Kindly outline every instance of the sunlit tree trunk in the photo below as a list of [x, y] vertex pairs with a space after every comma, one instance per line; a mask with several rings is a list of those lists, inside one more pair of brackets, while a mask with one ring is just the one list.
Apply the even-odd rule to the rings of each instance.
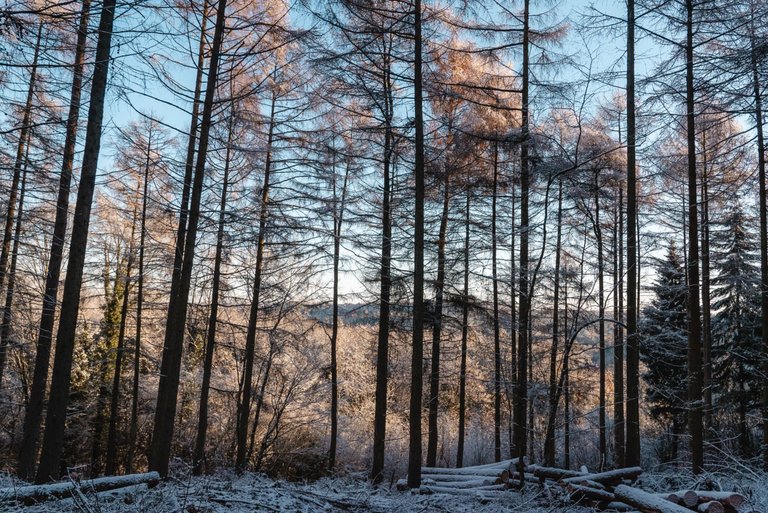
[[88, 119], [79, 188], [74, 215], [67, 270], [64, 286], [59, 326], [57, 333], [50, 392], [40, 461], [35, 480], [39, 483], [58, 478], [59, 463], [64, 443], [64, 436], [76, 327], [80, 304], [80, 297], [86, 253], [91, 210], [100, 150], [104, 105], [107, 83], [116, 0], [105, 0], [102, 6], [91, 89]]
[[149, 456], [149, 467], [165, 477], [168, 473], [175, 419], [187, 311], [202, 193], [212, 118], [226, 14], [227, 0], [219, 0], [212, 46], [210, 53], [209, 70], [200, 129], [199, 142], [188, 215], [188, 224], [184, 240], [184, 248], [178, 294], [170, 298], [169, 311], [164, 342], [152, 440]]

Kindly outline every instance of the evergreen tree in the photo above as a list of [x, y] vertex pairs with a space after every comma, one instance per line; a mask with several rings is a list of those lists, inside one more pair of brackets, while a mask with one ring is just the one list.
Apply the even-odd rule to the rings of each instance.
[[688, 334], [686, 305], [688, 300], [684, 266], [674, 241], [670, 241], [666, 256], [658, 261], [656, 267], [658, 278], [652, 289], [655, 295], [653, 301], [643, 309], [640, 324], [640, 357], [646, 368], [643, 377], [647, 384], [646, 395], [652, 416], [668, 421], [671, 434], [673, 438], [669, 457], [674, 460], [677, 456], [677, 438], [685, 424], [687, 381], [687, 338]]
[[750, 446], [746, 418], [747, 412], [758, 406], [759, 391], [761, 386], [758, 367], [761, 354], [761, 331], [760, 276], [758, 246], [750, 229], [754, 223], [737, 204], [724, 218], [715, 243], [716, 249], [714, 267], [717, 274], [713, 281], [714, 289], [712, 293], [713, 309], [717, 312], [713, 319], [713, 350], [715, 383], [719, 383], [719, 398], [720, 408], [736, 407], [738, 411], [738, 436], [740, 449], [743, 455], [748, 455]]

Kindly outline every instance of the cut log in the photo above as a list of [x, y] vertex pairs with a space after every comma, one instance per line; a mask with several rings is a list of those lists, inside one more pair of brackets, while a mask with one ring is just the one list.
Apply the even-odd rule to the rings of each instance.
[[616, 498], [634, 507], [644, 511], [659, 513], [690, 513], [690, 510], [671, 502], [666, 499], [645, 491], [625, 485], [618, 485], [614, 491]]
[[505, 485], [496, 485], [483, 487], [482, 490], [474, 489], [463, 489], [430, 485], [422, 485], [419, 489], [419, 493], [427, 495], [428, 494], [439, 493], [455, 495], [478, 496], [487, 496], [485, 495], [505, 491]]
[[478, 468], [474, 467], [454, 468], [424, 467], [422, 469], [422, 475], [445, 475], [468, 476], [487, 476], [491, 475], [498, 476], [505, 470], [508, 470], [508, 466], [498, 463], [496, 467], [488, 467]]
[[456, 482], [485, 479], [494, 480], [502, 478], [502, 473], [497, 474], [473, 475], [463, 474], [465, 475], [446, 474], [422, 474], [422, 479], [431, 479], [435, 481], [448, 482]]
[[547, 478], [555, 480], [561, 480], [566, 478], [582, 476], [585, 475], [578, 471], [548, 467], [534, 466], [532, 473], [540, 479], [545, 479]]
[[738, 493], [730, 491], [714, 491], [696, 490], [691, 492], [693, 492], [697, 495], [699, 503], [704, 502], [717, 501], [736, 510], [743, 505], [745, 501], [745, 497]]
[[157, 472], [148, 472], [148, 473], [119, 476], [111, 476], [88, 480], [78, 483], [66, 482], [43, 485], [34, 485], [11, 488], [0, 488], [0, 501], [19, 501], [27, 504], [42, 501], [62, 498], [69, 496], [78, 489], [85, 492], [100, 492], [134, 485], [143, 484], [155, 486], [161, 478]]
[[627, 513], [635, 511], [634, 507], [621, 502], [615, 501], [604, 503], [600, 503], [600, 509], [608, 511], [614, 511], [622, 513]]
[[587, 498], [592, 500], [608, 502], [613, 502], [616, 498], [614, 494], [604, 490], [596, 489], [576, 484], [568, 484], [567, 489], [573, 499]]
[[469, 489], [476, 489], [480, 487], [491, 486], [499, 486], [494, 480], [488, 479], [481, 479], [479, 480], [474, 480], [456, 481], [446, 482], [433, 480], [433, 484], [428, 482], [422, 481], [423, 486], [436, 486], [444, 488]]
[[598, 473], [593, 473], [581, 476], [570, 477], [563, 479], [564, 482], [569, 483], [576, 483], [583, 480], [587, 480], [605, 484], [616, 484], [620, 483], [625, 479], [636, 479], [643, 471], [641, 467], [629, 467]]
[[714, 501], [705, 502], [698, 505], [697, 510], [701, 513], [725, 513], [725, 508], [722, 503], [712, 500]]

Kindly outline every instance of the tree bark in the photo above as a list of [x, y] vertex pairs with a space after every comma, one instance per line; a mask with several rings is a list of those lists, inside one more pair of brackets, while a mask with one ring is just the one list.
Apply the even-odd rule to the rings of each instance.
[[[517, 364], [516, 372], [517, 378], [514, 400], [514, 434], [515, 457], [519, 458], [521, 476], [523, 472], [523, 459], [527, 452], [527, 437], [528, 373], [529, 312], [530, 308], [528, 269], [529, 261], [529, 228], [530, 165], [528, 157], [529, 133], [528, 120], [529, 82], [529, 10], [530, 0], [524, 0], [523, 27], [522, 97], [522, 138], [520, 154], [521, 164], [520, 189], [520, 251], [518, 331]], [[523, 479], [521, 485], [525, 484]]]
[[339, 321], [339, 282], [340, 260], [341, 238], [350, 169], [348, 161], [345, 166], [345, 171], [338, 205], [337, 203], [336, 178], [334, 165], [333, 187], [334, 191], [334, 227], [333, 280], [332, 333], [330, 338], [331, 346], [331, 438], [329, 452], [329, 469], [334, 471], [336, 464], [336, 458], [338, 434], [338, 398], [339, 394], [338, 383], [337, 348]]
[[695, 99], [693, 61], [693, 19], [694, 11], [693, 0], [685, 0], [686, 14], [686, 91], [688, 174], [688, 287], [689, 291], [688, 300], [688, 405], [689, 409], [688, 416], [692, 465], [692, 471], [696, 474], [703, 472], [704, 462], [702, 409], [702, 355], [699, 282], [699, 269], [697, 183], [695, 124]]
[[384, 123], [383, 174], [381, 258], [380, 265], [379, 321], [378, 325], [375, 400], [373, 451], [371, 479], [374, 483], [381, 483], [383, 476], [385, 449], [388, 375], [388, 351], [390, 312], [391, 278], [391, 252], [392, 248], [391, 233], [392, 224], [390, 207], [391, 193], [391, 184], [390, 175], [392, 143], [392, 95], [389, 57], [385, 53], [384, 80], [384, 96], [385, 102]]
[[90, 103], [80, 182], [74, 216], [67, 271], [62, 299], [61, 318], [57, 333], [57, 339], [41, 457], [35, 480], [38, 484], [58, 477], [59, 464], [64, 442], [64, 436], [76, 327], [80, 304], [80, 297], [86, 252], [92, 202], [94, 193], [101, 139], [103, 115], [111, 48], [112, 31], [116, 0], [105, 0], [102, 6], [98, 35], [95, 66], [91, 84]]
[[559, 332], [559, 303], [561, 267], [562, 221], [562, 200], [563, 196], [562, 179], [559, 179], [558, 202], [554, 278], [553, 290], [552, 337], [550, 356], [549, 394], [548, 392], [549, 407], [547, 427], [544, 446], [544, 455], [545, 465], [552, 466], [556, 465], [555, 458], [556, 418], [558, 405], [557, 398], [557, 359], [560, 333]]
[[[142, 205], [140, 228], [139, 255], [137, 272], [136, 327], [133, 357], [133, 369], [131, 404], [131, 412], [129, 426], [129, 445], [126, 455], [126, 474], [132, 473], [138, 432], [138, 405], [140, 366], [143, 320], [144, 283], [145, 256], [147, 209], [149, 196], [148, 192], [149, 176], [151, 160], [151, 143], [148, 142], [143, 178]], [[151, 132], [147, 140], [151, 142]]]
[[167, 321], [154, 421], [154, 426], [149, 461], [149, 469], [158, 471], [162, 477], [167, 476], [174, 428], [184, 337], [186, 330], [186, 318], [201, 200], [205, 171], [214, 100], [217, 87], [219, 63], [226, 15], [227, 0], [219, 0], [209, 66], [208, 78], [200, 128], [199, 145], [192, 187], [187, 229], [184, 241], [184, 249], [178, 296], [170, 298], [168, 319]]
[[424, 285], [424, 132], [422, 82], [422, 0], [414, 0], [414, 95], [415, 155], [414, 169], [415, 189], [414, 263], [413, 326], [410, 403], [409, 416], [409, 435], [408, 484], [409, 488], [417, 488], [421, 482], [422, 436], [422, 419], [423, 369]]
[[[436, 466], [436, 461], [438, 437], [438, 412], [439, 400], [441, 338], [444, 287], [445, 281], [445, 269], [446, 261], [445, 250], [450, 200], [450, 172], [447, 165], [444, 169], [443, 192], [443, 201], [438, 238], [437, 270], [436, 289], [434, 305], [434, 317], [432, 333], [432, 352], [430, 376], [429, 375], [430, 388], [428, 410], [428, 433], [427, 466], [432, 467]], [[450, 137], [451, 127], [449, 122], [448, 132]]]
[[[768, 220], [766, 194], [766, 171], [765, 144], [763, 122], [762, 95], [760, 85], [758, 66], [758, 52], [755, 41], [754, 12], [751, 12], [750, 25], [750, 51], [753, 93], [755, 104], [755, 117], [757, 138], [759, 197], [761, 293], [761, 333], [763, 357], [762, 372], [768, 372]], [[768, 471], [768, 381], [764, 381], [761, 404], [762, 428], [762, 460], [764, 469]]]
[[[31, 122], [32, 104], [34, 99], [38, 62], [42, 37], [43, 24], [41, 20], [38, 25], [33, 59], [25, 104], [23, 109], [21, 125], [13, 171], [12, 181], [7, 204], [2, 244], [0, 251], [0, 290], [4, 287], [8, 272], [8, 260], [10, 255], [19, 191], [19, 185], [22, 173], [26, 168], [26, 147], [29, 141], [29, 134]], [[0, 340], [0, 388], [2, 388], [2, 380], [7, 357], [7, 351], [8, 341], [4, 335]]]
[[[624, 404], [624, 352], [623, 329], [617, 322], [614, 327], [614, 450], [617, 467], [623, 467], [625, 458], [625, 427]], [[614, 225], [614, 318], [618, 321], [623, 323], [624, 308], [623, 299], [624, 270], [623, 266], [624, 260], [623, 233], [623, 190], [620, 185]]]
[[230, 167], [230, 159], [232, 143], [234, 111], [230, 111], [226, 145], [226, 151], [222, 181], [222, 190], [220, 200], [213, 273], [212, 280], [211, 301], [203, 366], [203, 372], [200, 395], [197, 429], [193, 457], [193, 475], [199, 475], [203, 473], [205, 462], [205, 451], [208, 423], [208, 403], [217, 329], [219, 301], [220, 279], [226, 217]]
[[497, 263], [497, 206], [498, 184], [498, 165], [499, 153], [498, 142], [494, 142], [492, 206], [491, 221], [491, 243], [493, 310], [494, 348], [494, 461], [501, 461], [501, 358], [500, 335], [499, 300]]
[[469, 261], [470, 239], [470, 217], [471, 187], [467, 183], [466, 188], [465, 215], [464, 226], [465, 230], [464, 237], [463, 260], [462, 318], [461, 348], [460, 367], [458, 427], [457, 458], [456, 467], [463, 467], [464, 463], [465, 432], [466, 416], [466, 391], [467, 369], [468, 330], [469, 314]]
[[272, 163], [272, 149], [274, 134], [276, 99], [276, 92], [272, 92], [267, 141], [267, 148], [261, 197], [255, 273], [252, 291], [252, 301], [250, 309], [243, 368], [243, 381], [240, 393], [240, 401], [238, 405], [236, 434], [237, 436], [236, 467], [239, 472], [245, 469], [248, 434], [248, 422], [250, 414], [252, 387], [252, 379], [260, 299], [269, 202], [270, 178]]
[[638, 308], [638, 286], [637, 192], [635, 97], [635, 0], [627, 0], [627, 178], [627, 293], [626, 392], [626, 451], [625, 464], [635, 466], [640, 463], [639, 366], [639, 342], [637, 330]]
[[110, 401], [110, 408], [107, 440], [106, 475], [116, 474], [118, 461], [117, 456], [117, 424], [119, 412], [120, 384], [121, 380], [123, 356], [125, 349], [125, 339], [126, 323], [129, 305], [131, 276], [134, 259], [134, 239], [137, 220], [137, 213], [134, 209], [134, 214], [131, 235], [128, 252], [128, 256], [123, 293], [118, 340], [116, 350], [115, 363]]
[[68, 220], [69, 198], [77, 135], [81, 99], [85, 49], [87, 44], [88, 27], [91, 0], [83, 0], [79, 21], [73, 68], [73, 75], [61, 169], [54, 224], [46, 276], [41, 316], [37, 340], [33, 378], [28, 404], [25, 412], [23, 432], [19, 455], [17, 470], [19, 476], [28, 480], [33, 478], [49, 368], [53, 329], [54, 325], [61, 267]]

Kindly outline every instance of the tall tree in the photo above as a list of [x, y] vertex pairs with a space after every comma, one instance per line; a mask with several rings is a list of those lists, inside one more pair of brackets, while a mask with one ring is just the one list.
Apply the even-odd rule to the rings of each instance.
[[409, 419], [409, 450], [407, 483], [411, 489], [421, 486], [422, 442], [422, 432], [421, 419], [423, 384], [423, 344], [424, 312], [424, 169], [424, 128], [423, 105], [422, 64], [422, 0], [415, 0], [413, 9], [414, 45], [413, 75], [415, 146], [414, 176], [415, 200], [413, 304], [411, 383]]
[[[38, 76], [37, 70], [42, 38], [43, 24], [42, 19], [38, 24], [35, 47], [25, 103], [22, 112], [21, 126], [16, 149], [16, 156], [13, 168], [13, 175], [7, 203], [2, 244], [0, 248], [0, 289], [4, 288], [8, 273], [8, 261], [10, 254], [19, 193], [19, 185], [23, 172], [26, 168], [25, 158], [31, 124], [33, 105], [36, 83]], [[2, 385], [2, 380], [7, 357], [7, 350], [8, 342], [4, 337], [0, 342], [0, 389]]]
[[638, 304], [638, 229], [636, 144], [635, 61], [635, 0], [627, 0], [627, 78], [626, 82], [627, 100], [627, 255], [627, 315], [626, 364], [626, 448], [625, 465], [635, 466], [640, 464], [639, 356], [638, 326], [637, 322]]
[[76, 327], [79, 311], [83, 272], [85, 261], [91, 210], [98, 164], [102, 131], [102, 124], [112, 41], [112, 32], [117, 0], [105, 0], [102, 6], [98, 32], [95, 66], [92, 79], [86, 138], [77, 200], [74, 215], [67, 270], [64, 286], [60, 319], [57, 335], [50, 393], [40, 462], [35, 479], [38, 484], [58, 477], [59, 460], [63, 449], [65, 427]]
[[200, 127], [199, 144], [197, 154], [186, 233], [184, 240], [183, 261], [178, 296], [171, 296], [163, 350], [152, 440], [149, 456], [149, 467], [164, 476], [168, 474], [177, 403], [177, 397], [189, 294], [200, 213], [200, 208], [214, 103], [218, 80], [219, 63], [226, 16], [227, 0], [219, 0], [218, 5], [213, 39], [210, 53], [208, 77]]

